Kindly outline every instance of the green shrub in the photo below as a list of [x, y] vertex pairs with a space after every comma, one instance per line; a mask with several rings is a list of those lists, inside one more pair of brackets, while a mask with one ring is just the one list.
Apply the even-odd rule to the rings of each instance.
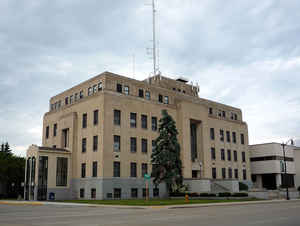
[[245, 184], [241, 182], [239, 182], [239, 190], [244, 191], [248, 191], [248, 185]]
[[214, 193], [200, 193], [200, 195], [198, 196], [203, 197], [216, 197], [216, 194]]
[[218, 196], [221, 197], [230, 197], [231, 195], [231, 193], [229, 192], [221, 192], [223, 193], [218, 193]]
[[234, 193], [233, 192], [232, 197], [248, 197], [248, 193], [244, 193], [240, 192], [241, 193]]

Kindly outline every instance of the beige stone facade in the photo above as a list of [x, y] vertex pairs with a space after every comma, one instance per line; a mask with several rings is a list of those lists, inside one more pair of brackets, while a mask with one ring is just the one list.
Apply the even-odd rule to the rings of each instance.
[[[171, 116], [175, 119], [177, 128], [179, 133], [178, 138], [181, 148], [181, 157], [183, 165], [183, 176], [187, 179], [217, 179], [250, 181], [250, 165], [248, 147], [248, 130], [247, 125], [243, 120], [241, 110], [233, 107], [204, 99], [198, 96], [198, 88], [189, 84], [183, 79], [174, 80], [161, 76], [155, 76], [143, 81], [136, 80], [108, 72], [105, 72], [55, 96], [50, 99], [50, 110], [44, 115], [42, 147], [47, 147], [66, 150], [70, 155], [69, 159], [70, 171], [68, 180], [79, 181], [71, 193], [76, 197], [80, 197], [80, 186], [89, 178], [95, 179], [93, 172], [93, 162], [97, 162], [96, 178], [107, 179], [116, 179], [114, 172], [114, 162], [120, 162], [120, 179], [133, 179], [132, 171], [136, 171], [136, 179], [142, 178], [142, 165], [147, 165], [147, 173], [150, 174], [152, 168], [151, 164], [152, 142], [158, 135], [159, 120], [161, 116], [161, 110], [166, 109]], [[104, 190], [97, 198], [105, 198], [111, 196]], [[85, 176], [82, 180], [82, 164], [85, 164]], [[135, 126], [131, 125], [135, 123], [131, 116], [131, 112], [136, 116]], [[54, 185], [51, 181], [49, 172], [49, 188]], [[136, 139], [136, 151], [131, 147]], [[135, 163], [136, 170], [132, 169], [131, 163]], [[27, 156], [33, 155], [28, 151]]]

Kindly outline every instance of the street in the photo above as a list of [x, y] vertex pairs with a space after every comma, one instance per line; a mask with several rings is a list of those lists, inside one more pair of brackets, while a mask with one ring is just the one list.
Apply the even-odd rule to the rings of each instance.
[[75, 226], [123, 225], [138, 226], [159, 225], [168, 226], [181, 225], [190, 226], [195, 225], [208, 226], [251, 226], [300, 226], [300, 199], [299, 201], [281, 202], [266, 204], [257, 204], [229, 206], [196, 207], [194, 208], [179, 208], [171, 209], [156, 207], [146, 209], [131, 207], [126, 208], [110, 207], [97, 207], [75, 206], [53, 205], [42, 205], [38, 206], [32, 205], [0, 205], [0, 226], [50, 225]]

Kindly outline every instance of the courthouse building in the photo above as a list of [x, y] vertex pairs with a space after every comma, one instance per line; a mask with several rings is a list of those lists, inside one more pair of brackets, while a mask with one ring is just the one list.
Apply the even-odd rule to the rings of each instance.
[[[157, 75], [141, 81], [108, 72], [105, 72], [50, 98], [49, 111], [44, 115], [43, 128], [42, 146], [31, 145], [27, 152], [25, 192], [26, 199], [44, 200], [49, 198], [62, 199], [99, 199], [122, 198], [142, 198], [146, 193], [144, 175], [152, 173], [151, 156], [154, 141], [158, 135], [158, 128], [162, 110], [166, 109], [174, 119], [179, 133], [178, 138], [181, 148], [182, 171], [184, 179], [190, 186], [190, 190], [195, 192], [210, 191], [212, 183], [217, 183], [234, 191], [232, 181], [242, 181], [249, 184], [251, 180], [250, 164], [248, 149], [248, 130], [247, 125], [243, 120], [242, 113], [240, 109], [205, 99], [199, 97], [199, 88], [189, 84], [186, 79], [180, 78], [176, 80]], [[163, 197], [166, 193], [165, 186], [161, 184], [157, 186], [150, 182], [149, 191], [150, 197]]]

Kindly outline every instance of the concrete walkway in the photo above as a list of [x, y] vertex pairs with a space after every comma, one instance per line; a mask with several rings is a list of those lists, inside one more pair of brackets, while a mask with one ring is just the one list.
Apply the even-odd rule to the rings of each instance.
[[173, 205], [149, 206], [143, 206], [117, 205], [95, 204], [74, 203], [62, 202], [53, 202], [31, 201], [26, 201], [4, 200], [0, 200], [0, 206], [1, 204], [12, 205], [49, 205], [70, 206], [76, 206], [97, 207], [108, 207], [112, 208], [131, 209], [169, 209], [190, 208], [208, 207], [217, 206], [227, 206], [248, 205], [259, 204], [278, 203], [283, 202], [281, 203], [294, 202], [300, 202], [300, 199], [295, 199], [289, 200], [281, 199], [279, 200], [272, 200], [252, 201], [230, 202], [218, 203], [196, 204]]

